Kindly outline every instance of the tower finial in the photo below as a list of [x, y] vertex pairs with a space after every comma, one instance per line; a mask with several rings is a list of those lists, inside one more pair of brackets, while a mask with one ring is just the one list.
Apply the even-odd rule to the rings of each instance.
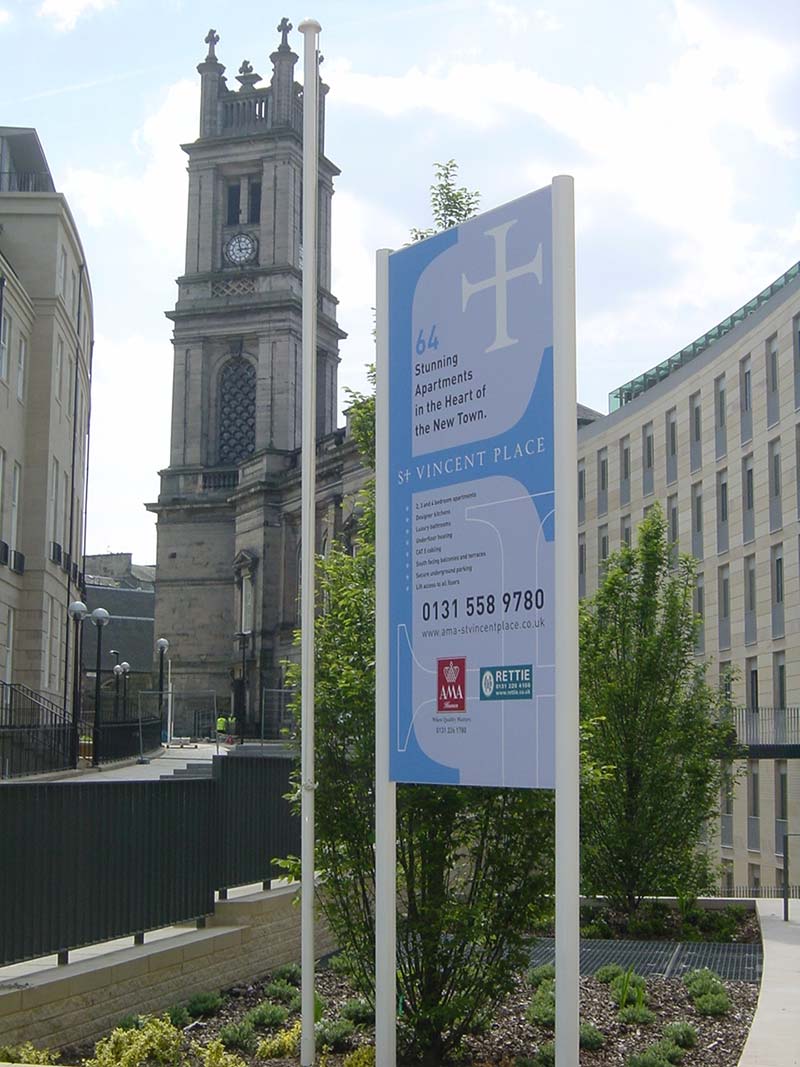
[[285, 15], [276, 29], [282, 34], [282, 39], [278, 50], [285, 51], [290, 49], [288, 42], [288, 34], [293, 28], [291, 23]]
[[212, 27], [204, 39], [204, 41], [208, 46], [208, 53], [206, 57], [206, 62], [212, 61], [216, 60], [215, 46], [220, 40], [219, 36]]

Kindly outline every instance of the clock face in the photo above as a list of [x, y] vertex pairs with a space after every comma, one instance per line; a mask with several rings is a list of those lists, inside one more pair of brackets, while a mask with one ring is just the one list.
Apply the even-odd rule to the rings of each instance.
[[243, 265], [253, 260], [256, 254], [256, 239], [249, 234], [245, 233], [238, 233], [229, 238], [224, 247], [225, 255], [228, 260], [235, 265]]

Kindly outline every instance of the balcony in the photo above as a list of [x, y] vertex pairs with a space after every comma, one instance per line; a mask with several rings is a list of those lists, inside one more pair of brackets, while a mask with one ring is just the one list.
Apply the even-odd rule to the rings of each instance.
[[50, 172], [24, 171], [0, 171], [0, 193], [12, 193], [16, 192], [27, 193], [51, 193], [55, 192]]
[[800, 757], [800, 707], [796, 706], [781, 708], [760, 706], [756, 708], [738, 707], [730, 708], [730, 720], [734, 725], [738, 743], [747, 748], [747, 758], [782, 759]]

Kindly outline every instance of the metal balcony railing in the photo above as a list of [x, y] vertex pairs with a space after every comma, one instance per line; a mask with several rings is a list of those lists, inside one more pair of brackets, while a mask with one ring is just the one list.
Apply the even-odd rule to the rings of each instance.
[[[800, 706], [789, 706], [780, 708], [759, 706], [757, 708], [739, 707], [730, 708], [728, 715], [735, 728], [738, 742], [752, 750], [760, 750], [760, 752], [750, 751], [752, 759], [759, 756], [779, 758], [791, 755], [800, 755]], [[797, 749], [796, 753], [784, 751], [793, 747]]]
[[0, 192], [51, 193], [55, 191], [52, 178], [49, 172], [24, 171], [0, 171]]

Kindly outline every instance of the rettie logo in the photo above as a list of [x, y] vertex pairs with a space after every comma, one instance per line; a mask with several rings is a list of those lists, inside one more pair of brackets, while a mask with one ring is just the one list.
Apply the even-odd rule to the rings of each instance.
[[466, 658], [437, 659], [437, 712], [465, 712]]

